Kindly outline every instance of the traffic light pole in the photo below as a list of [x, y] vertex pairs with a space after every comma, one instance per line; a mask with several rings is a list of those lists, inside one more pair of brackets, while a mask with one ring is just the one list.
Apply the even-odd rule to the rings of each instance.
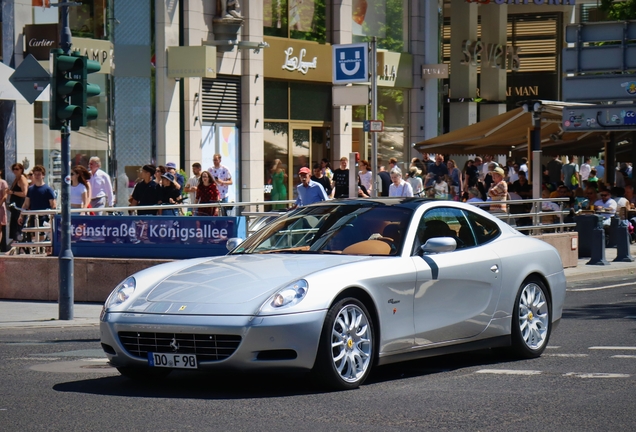
[[[372, 96], [371, 111], [371, 117], [373, 121], [377, 120], [378, 113], [377, 102], [377, 41], [375, 35], [371, 39], [371, 57], [370, 64], [371, 74], [371, 92]], [[377, 132], [371, 132], [372, 160], [371, 159], [372, 175], [372, 186], [371, 197], [378, 197], [379, 180], [378, 179], [379, 168], [378, 163]]]
[[[70, 126], [70, 121], [66, 121], [66, 125], [61, 128], [61, 143], [62, 175], [61, 190], [62, 194], [61, 213], [61, 245], [59, 257], [59, 320], [74, 320], [74, 259], [71, 247], [71, 215], [70, 211], [71, 171]], [[72, 42], [69, 24], [69, 12], [68, 7], [72, 5], [66, 0], [61, 0], [59, 4], [61, 19], [60, 47], [65, 55], [70, 55]]]

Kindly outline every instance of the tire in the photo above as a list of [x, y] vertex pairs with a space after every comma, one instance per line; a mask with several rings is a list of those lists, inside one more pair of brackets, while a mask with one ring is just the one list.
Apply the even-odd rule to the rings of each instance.
[[139, 381], [148, 382], [158, 379], [162, 379], [166, 377], [170, 374], [172, 370], [167, 368], [136, 367], [117, 367], [117, 369], [121, 375], [127, 378], [135, 381]]
[[339, 301], [330, 308], [324, 322], [315, 366], [313, 371], [320, 384], [331, 389], [342, 390], [354, 389], [360, 386], [368, 376], [370, 372], [375, 359], [376, 345], [374, 325], [366, 308], [360, 301], [354, 298], [346, 298]]
[[535, 278], [529, 278], [523, 282], [517, 294], [513, 312], [511, 339], [511, 350], [513, 355], [518, 358], [527, 359], [539, 357], [543, 352], [548, 344], [552, 327], [552, 309], [545, 285], [539, 280]]

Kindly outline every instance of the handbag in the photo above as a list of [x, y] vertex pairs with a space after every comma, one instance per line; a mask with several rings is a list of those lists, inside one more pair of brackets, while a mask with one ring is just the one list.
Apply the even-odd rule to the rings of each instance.
[[570, 181], [573, 186], [578, 186], [578, 179], [576, 175], [577, 174], [572, 174]]

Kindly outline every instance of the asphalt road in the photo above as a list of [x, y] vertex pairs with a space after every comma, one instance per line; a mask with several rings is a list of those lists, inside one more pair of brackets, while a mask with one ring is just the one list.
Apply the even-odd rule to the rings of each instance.
[[354, 391], [325, 393], [301, 378], [276, 375], [210, 375], [174, 373], [164, 381], [143, 385], [126, 380], [106, 364], [99, 345], [98, 327], [0, 329], [0, 431], [115, 431], [214, 430], [247, 431], [403, 431], [407, 430], [496, 431], [633, 431], [636, 420], [636, 277], [580, 282], [569, 287], [563, 321], [553, 334], [547, 350], [540, 359], [510, 362], [490, 350], [416, 361], [377, 368], [362, 388]]

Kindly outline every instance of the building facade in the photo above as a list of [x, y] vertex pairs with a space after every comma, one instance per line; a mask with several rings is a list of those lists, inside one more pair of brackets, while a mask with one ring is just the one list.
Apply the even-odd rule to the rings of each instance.
[[[217, 152], [233, 175], [230, 201], [258, 202], [271, 200], [273, 164], [279, 159], [284, 167], [287, 198], [293, 199], [298, 169], [326, 158], [333, 165], [342, 157], [357, 151], [362, 159], [371, 159], [371, 140], [362, 123], [370, 118], [370, 106], [334, 106], [332, 102], [332, 45], [378, 40], [378, 120], [384, 120], [384, 131], [377, 136], [379, 158], [384, 166], [394, 156], [405, 168], [412, 157], [419, 156], [412, 144], [502, 113], [522, 98], [560, 98], [560, 55], [563, 27], [582, 18], [583, 5], [574, 6], [572, 0], [467, 2], [463, 0], [287, 0], [239, 1], [240, 8], [224, 10], [225, 0], [81, 0], [82, 6], [69, 8], [74, 47], [100, 61], [103, 70], [89, 77], [104, 90], [91, 104], [98, 107], [99, 118], [71, 136], [73, 163], [85, 163], [90, 156], [99, 156], [117, 184], [119, 205], [127, 205], [128, 194], [142, 164], [175, 162], [189, 174], [192, 163], [199, 162], [207, 169]], [[48, 102], [45, 94], [34, 105], [19, 101], [0, 101], [1, 164], [6, 168], [16, 161], [49, 166], [51, 184], [59, 181], [60, 132], [48, 131]], [[32, 54], [47, 67], [46, 51], [56, 45], [59, 32], [58, 11], [45, 0], [3, 0], [2, 5], [2, 63], [11, 68], [18, 67], [26, 54]], [[450, 67], [450, 79], [428, 73], [443, 63]]]

